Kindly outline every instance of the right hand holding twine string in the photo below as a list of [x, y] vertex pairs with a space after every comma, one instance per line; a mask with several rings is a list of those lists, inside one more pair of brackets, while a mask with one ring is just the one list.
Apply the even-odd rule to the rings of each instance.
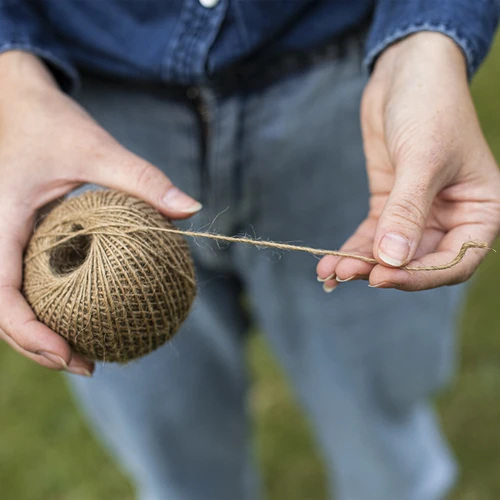
[[492, 245], [500, 229], [500, 173], [481, 131], [469, 91], [464, 57], [459, 48], [446, 36], [436, 33], [420, 33], [404, 39], [385, 51], [379, 58], [362, 100], [361, 120], [371, 197], [369, 215], [340, 250], [375, 257], [377, 264], [333, 256], [325, 256], [317, 266], [318, 280], [323, 281], [325, 291], [331, 292], [344, 280], [368, 279], [371, 287], [396, 288], [409, 291], [421, 290], [463, 282], [470, 277], [486, 254], [486, 250], [475, 249], [457, 265], [438, 272], [408, 273], [399, 267], [443, 266], [455, 257], [464, 242], [471, 240]]

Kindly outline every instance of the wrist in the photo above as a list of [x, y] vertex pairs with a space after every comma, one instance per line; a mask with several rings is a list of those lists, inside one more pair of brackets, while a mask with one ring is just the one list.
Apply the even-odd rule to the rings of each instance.
[[407, 67], [414, 73], [422, 64], [425, 69], [433, 67], [444, 73], [451, 73], [467, 82], [467, 69], [466, 58], [459, 46], [450, 38], [442, 33], [434, 32], [420, 32], [405, 37], [387, 48], [379, 57], [374, 68], [374, 73], [381, 74], [387, 73], [391, 74], [395, 71], [402, 73]]
[[0, 54], [0, 89], [3, 93], [10, 88], [17, 89], [20, 85], [25, 86], [27, 85], [37, 87], [58, 88], [57, 84], [52, 75], [43, 62], [35, 55], [28, 52], [17, 50], [12, 50]]

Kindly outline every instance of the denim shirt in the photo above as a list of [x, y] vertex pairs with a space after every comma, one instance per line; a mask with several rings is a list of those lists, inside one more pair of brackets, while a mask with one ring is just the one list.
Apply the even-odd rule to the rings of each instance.
[[317, 47], [368, 21], [369, 27], [366, 48], [365, 64], [370, 69], [378, 55], [389, 45], [409, 34], [421, 31], [437, 31], [449, 36], [459, 45], [466, 57], [470, 76], [474, 73], [486, 55], [494, 35], [500, 14], [500, 0], [0, 0], [0, 53], [14, 48], [29, 51], [43, 58], [53, 70], [64, 89], [71, 92], [78, 82], [78, 68], [129, 79], [180, 84], [201, 83], [237, 62], [265, 53], [275, 55]]

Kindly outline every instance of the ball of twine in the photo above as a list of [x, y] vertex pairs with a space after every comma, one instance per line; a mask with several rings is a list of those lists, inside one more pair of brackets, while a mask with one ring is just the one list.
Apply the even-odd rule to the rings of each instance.
[[123, 363], [142, 356], [158, 348], [173, 336], [187, 317], [196, 293], [194, 268], [187, 244], [182, 235], [160, 230], [173, 228], [172, 224], [151, 206], [129, 195], [112, 191], [91, 191], [65, 201], [51, 212], [36, 229], [28, 245], [25, 257], [23, 292], [39, 320], [66, 339], [74, 351], [89, 359]]

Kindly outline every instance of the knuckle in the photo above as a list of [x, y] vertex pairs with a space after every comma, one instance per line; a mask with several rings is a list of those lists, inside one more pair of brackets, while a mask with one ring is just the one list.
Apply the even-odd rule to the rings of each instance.
[[150, 185], [154, 180], [156, 176], [156, 169], [151, 164], [147, 163], [143, 163], [141, 164], [135, 165], [131, 168], [135, 169], [135, 177], [136, 181], [139, 186]]
[[405, 227], [409, 227], [421, 231], [425, 228], [426, 222], [426, 216], [419, 202], [408, 197], [404, 197], [404, 198], [394, 201], [391, 207], [391, 217], [393, 221]]
[[416, 144], [415, 139], [419, 134], [414, 130], [410, 130], [406, 133], [402, 132], [403, 137], [401, 139], [395, 155], [401, 162], [412, 166], [415, 172], [420, 172], [422, 182], [427, 184], [444, 173], [448, 168], [459, 164], [455, 149], [444, 136], [437, 130], [426, 135], [422, 136], [421, 143], [426, 145], [424, 150], [420, 144]]
[[144, 192], [153, 190], [156, 191], [165, 189], [164, 185], [165, 183], [163, 177], [155, 166], [147, 162], [134, 161], [131, 165], [131, 168], [133, 172], [133, 176], [136, 185], [139, 190]]

